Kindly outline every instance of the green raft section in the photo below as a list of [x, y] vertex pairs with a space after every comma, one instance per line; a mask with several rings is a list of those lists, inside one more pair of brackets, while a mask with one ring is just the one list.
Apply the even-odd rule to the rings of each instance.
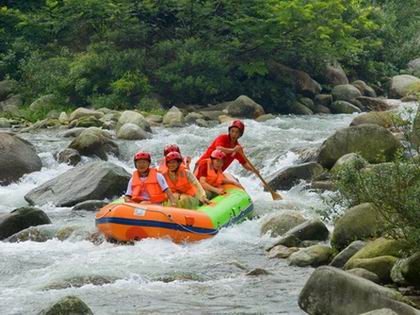
[[[252, 217], [254, 208], [250, 196], [243, 190], [239, 188], [231, 187], [224, 190], [228, 193], [227, 194], [215, 197], [216, 198], [211, 199], [211, 205], [205, 205], [201, 206], [196, 210], [189, 210], [192, 211], [198, 211], [207, 214], [211, 220], [215, 229], [219, 229], [226, 226], [242, 221], [248, 218]], [[121, 198], [113, 201], [112, 204], [123, 204], [124, 200]]]

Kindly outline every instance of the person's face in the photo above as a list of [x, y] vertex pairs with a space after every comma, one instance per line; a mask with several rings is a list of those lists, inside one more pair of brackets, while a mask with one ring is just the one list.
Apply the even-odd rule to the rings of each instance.
[[232, 127], [231, 129], [230, 127], [229, 133], [231, 140], [235, 141], [239, 139], [241, 137], [241, 133], [240, 129], [236, 127]]
[[143, 173], [147, 171], [150, 165], [150, 162], [148, 160], [144, 159], [138, 159], [140, 160], [136, 160], [135, 165], [136, 165], [136, 169], [141, 173]]
[[221, 159], [212, 159], [212, 165], [215, 170], [221, 170], [223, 165], [223, 162], [225, 162]]
[[166, 163], [169, 170], [169, 171], [174, 172], [176, 171], [180, 163], [178, 160], [171, 160]]

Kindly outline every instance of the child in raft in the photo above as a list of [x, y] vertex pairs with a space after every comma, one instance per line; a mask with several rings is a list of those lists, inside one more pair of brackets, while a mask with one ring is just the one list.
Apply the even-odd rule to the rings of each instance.
[[224, 195], [224, 190], [221, 184], [232, 184], [237, 186], [243, 188], [238, 181], [234, 179], [231, 175], [223, 172], [223, 167], [226, 154], [219, 150], [214, 150], [211, 154], [209, 159], [204, 159], [200, 161], [196, 170], [195, 174], [199, 180], [201, 185], [205, 189], [208, 199], [211, 199], [218, 195]]
[[129, 182], [125, 196], [125, 201], [132, 201], [137, 203], [150, 204], [161, 204], [166, 201], [169, 201], [172, 206], [176, 206], [176, 200], [169, 187], [164, 176], [158, 172], [156, 168], [150, 168], [151, 160], [150, 154], [145, 152], [139, 152], [134, 157], [134, 162], [136, 169], [133, 173], [132, 177]]
[[199, 205], [199, 202], [205, 204], [209, 203], [204, 190], [196, 178], [187, 168], [180, 153], [176, 151], [171, 151], [165, 157], [166, 170], [163, 174], [177, 202], [177, 207], [188, 209], [197, 209]]

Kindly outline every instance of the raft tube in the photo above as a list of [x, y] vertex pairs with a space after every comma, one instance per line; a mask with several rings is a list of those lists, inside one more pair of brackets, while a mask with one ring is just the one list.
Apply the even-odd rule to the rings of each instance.
[[147, 205], [130, 202], [126, 202], [121, 198], [116, 200], [102, 208], [96, 214], [96, 226], [109, 240], [126, 241], [140, 240], [146, 238], [169, 238], [176, 242], [184, 242], [201, 240], [212, 237], [218, 233], [220, 229], [227, 226], [241, 221], [252, 216], [253, 212], [253, 204], [249, 195], [242, 189], [233, 185], [224, 185], [225, 194], [212, 199], [210, 205], [204, 205], [195, 210], [191, 210], [173, 207], [168, 207], [157, 205]]

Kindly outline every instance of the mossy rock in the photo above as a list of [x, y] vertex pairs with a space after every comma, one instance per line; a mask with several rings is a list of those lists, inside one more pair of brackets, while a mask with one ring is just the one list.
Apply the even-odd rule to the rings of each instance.
[[372, 272], [376, 274], [379, 278], [382, 283], [387, 283], [391, 282], [391, 271], [398, 259], [397, 257], [386, 255], [388, 256], [380, 256], [372, 258], [366, 258], [352, 259], [345, 265], [344, 269], [347, 270], [358, 268], [362, 268]]
[[93, 312], [91, 310], [82, 300], [75, 296], [66, 296], [58, 301], [48, 309], [43, 311], [38, 314], [40, 315], [93, 315]]

